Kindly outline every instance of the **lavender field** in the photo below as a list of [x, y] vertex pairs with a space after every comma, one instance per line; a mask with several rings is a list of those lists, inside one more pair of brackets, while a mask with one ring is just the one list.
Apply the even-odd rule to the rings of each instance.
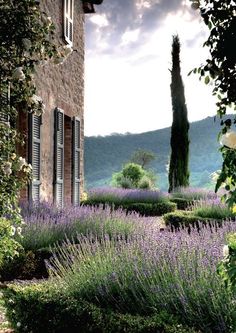
[[[109, 205], [104, 205], [69, 207], [56, 207], [45, 202], [36, 205], [22, 205], [21, 212], [26, 224], [22, 231], [23, 238], [19, 240], [26, 251], [37, 251], [43, 248], [50, 248], [53, 254], [46, 262], [49, 278], [46, 283], [48, 289], [47, 296], [53, 299], [59, 292], [74, 304], [84, 301], [106, 311], [129, 316], [142, 317], [158, 316], [164, 312], [168, 318], [173, 318], [178, 324], [191, 330], [177, 330], [169, 332], [234, 332], [236, 313], [235, 309], [236, 295], [233, 289], [227, 287], [217, 271], [220, 262], [224, 259], [223, 250], [227, 235], [236, 232], [236, 224], [231, 210], [213, 193], [199, 190], [189, 189], [172, 195], [174, 197], [184, 199], [192, 203], [187, 212], [198, 212], [199, 219], [198, 228], [193, 227], [176, 230], [163, 226], [162, 217], [144, 217], [134, 212], [130, 212], [120, 209], [113, 210]], [[99, 201], [124, 200], [131, 202], [153, 203], [172, 199], [170, 195], [157, 191], [124, 190], [116, 189], [98, 189], [90, 192], [89, 197]], [[201, 214], [212, 218], [209, 225], [200, 221]], [[222, 224], [214, 223], [214, 216], [217, 216], [216, 221], [221, 217]], [[14, 309], [13, 318], [17, 317], [18, 310]], [[36, 312], [39, 305], [31, 305]], [[30, 289], [29, 295], [34, 295], [34, 289]], [[20, 292], [21, 297], [25, 298], [25, 294]]]

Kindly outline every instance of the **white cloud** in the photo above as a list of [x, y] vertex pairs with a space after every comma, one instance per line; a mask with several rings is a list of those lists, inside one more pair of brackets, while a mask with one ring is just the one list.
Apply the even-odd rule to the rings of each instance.
[[109, 25], [109, 23], [105, 14], [96, 14], [92, 16], [89, 19], [90, 21], [96, 25], [101, 28], [101, 27], [105, 27]]
[[121, 38], [122, 42], [121, 45], [125, 45], [130, 43], [131, 42], [136, 42], [138, 39], [140, 33], [140, 29], [137, 29], [133, 30], [126, 30], [124, 34], [123, 34]]

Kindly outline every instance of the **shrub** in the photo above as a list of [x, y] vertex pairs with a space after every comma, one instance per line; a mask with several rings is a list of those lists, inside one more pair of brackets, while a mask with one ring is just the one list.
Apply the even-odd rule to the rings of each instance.
[[176, 203], [178, 209], [180, 210], [184, 210], [188, 208], [195, 203], [194, 202], [194, 201], [189, 199], [181, 198], [174, 197], [173, 199], [171, 196], [170, 201]]
[[4, 262], [10, 258], [14, 258], [17, 254], [18, 256], [18, 252], [21, 248], [21, 245], [15, 240], [12, 237], [17, 230], [16, 229], [9, 220], [0, 217], [0, 270], [3, 264], [4, 266]]
[[56, 243], [62, 243], [66, 238], [71, 239], [75, 238], [77, 234], [83, 234], [85, 235], [89, 233], [96, 235], [96, 237], [101, 237], [106, 234], [111, 237], [114, 237], [121, 234], [126, 235], [133, 233], [136, 229], [140, 231], [140, 229], [142, 222], [136, 213], [128, 214], [120, 209], [113, 211], [108, 207], [82, 207], [70, 207], [70, 206], [62, 208], [56, 207], [47, 203], [39, 203], [41, 204], [27, 205], [22, 205], [22, 215], [26, 223], [22, 231], [23, 238], [19, 240], [26, 251], [31, 250], [34, 252], [40, 249], [49, 247]]
[[180, 198], [185, 199], [191, 201], [205, 199], [215, 199], [217, 198], [217, 194], [211, 191], [203, 189], [198, 188], [184, 187], [182, 188], [180, 188], [174, 192], [171, 193], [171, 198]]
[[47, 249], [38, 250], [34, 252], [32, 251], [25, 251], [22, 249], [19, 253], [19, 255], [13, 258], [6, 260], [0, 269], [0, 281], [11, 281], [15, 279], [26, 280], [30, 280], [34, 278], [38, 279], [47, 278], [48, 276], [48, 272], [45, 265], [45, 260], [48, 260], [52, 256], [52, 252]]
[[203, 222], [203, 223], [208, 221], [208, 219], [202, 218], [198, 216], [192, 214], [192, 212], [186, 211], [175, 211], [177, 212], [172, 212], [165, 214], [164, 214], [163, 218], [165, 222], [166, 226], [172, 227], [171, 228], [171, 230], [178, 229], [186, 227], [195, 227], [199, 228], [199, 222]]
[[202, 218], [223, 219], [235, 219], [236, 215], [230, 208], [223, 203], [221, 202], [219, 198], [213, 200], [207, 199], [209, 200], [201, 200], [197, 202], [192, 206], [192, 210], [194, 214]]
[[106, 240], [99, 243], [86, 239], [80, 242], [80, 247], [67, 246], [58, 250], [62, 252], [51, 261], [51, 272], [58, 280], [57, 285], [62, 280], [68, 293], [77, 299], [84, 299], [104, 308], [134, 315], [153, 315], [163, 309], [177, 317], [181, 318], [180, 323], [196, 327], [204, 332], [227, 332], [230, 326], [234, 322], [235, 308], [231, 306], [236, 296], [225, 288], [216, 272], [216, 266], [221, 256], [221, 250], [225, 235], [230, 230], [235, 230], [235, 223], [227, 223], [217, 231], [213, 228], [205, 228], [198, 231], [193, 229], [190, 236], [186, 229], [176, 233], [165, 232], [155, 233], [151, 232], [144, 237], [138, 237], [129, 240], [117, 242]]
[[89, 332], [94, 333], [120, 333], [124, 332], [141, 333], [155, 333], [159, 332], [166, 333], [197, 333], [192, 329], [188, 328], [178, 324], [177, 318], [162, 311], [152, 316], [143, 316], [124, 314], [101, 308], [83, 300], [78, 300], [46, 284], [33, 284], [28, 286], [12, 285], [4, 290], [4, 296], [7, 309], [7, 316], [15, 330], [15, 332], [26, 333], [30, 332], [35, 333], [63, 333], [67, 332], [74, 333], [78, 332], [85, 333]]
[[159, 203], [152, 204], [148, 203], [137, 203], [121, 204], [120, 207], [128, 212], [132, 212], [134, 211], [138, 213], [142, 216], [160, 216], [169, 212], [172, 212], [176, 210], [176, 204], [171, 202], [161, 202]]
[[128, 189], [106, 188], [99, 188], [97, 189], [90, 190], [88, 196], [88, 200], [97, 203], [108, 203], [108, 204], [112, 203], [116, 204], [127, 203], [155, 203], [164, 201], [168, 201], [168, 196], [164, 193], [158, 190], [148, 190], [132, 189], [126, 190]]
[[113, 185], [119, 187], [127, 189], [136, 188], [141, 188], [150, 189], [154, 187], [154, 185], [156, 178], [154, 174], [150, 171], [145, 170], [141, 165], [134, 163], [127, 163], [120, 172], [114, 173], [112, 177], [112, 181]]

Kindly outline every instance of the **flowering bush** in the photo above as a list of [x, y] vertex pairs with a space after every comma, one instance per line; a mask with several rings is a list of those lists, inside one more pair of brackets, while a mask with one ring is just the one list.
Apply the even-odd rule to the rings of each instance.
[[228, 245], [224, 245], [223, 250], [223, 255], [224, 257], [218, 267], [218, 272], [221, 277], [225, 283], [225, 284], [227, 288], [235, 290], [236, 284], [236, 233], [231, 233], [226, 236], [227, 244]]
[[[17, 132], [17, 120], [19, 111], [23, 111], [39, 115], [43, 113], [45, 107], [41, 98], [36, 95], [36, 89], [33, 78], [37, 66], [42, 64], [55, 56], [61, 55], [53, 41], [54, 27], [51, 20], [46, 14], [41, 12], [39, 7], [34, 0], [8, 0], [0, 2], [0, 113], [0, 217], [7, 217], [14, 226], [22, 222], [20, 211], [18, 204], [18, 196], [21, 189], [26, 186], [31, 178], [31, 167], [23, 157], [19, 156], [17, 147], [24, 142], [24, 138]], [[11, 237], [7, 232], [5, 236]]]
[[2, 218], [0, 218], [0, 267], [1, 267], [4, 261], [18, 254], [18, 252], [21, 247], [19, 243], [15, 241], [12, 237], [16, 233], [20, 234], [22, 232], [21, 231], [20, 227], [16, 228], [12, 226], [9, 220]]
[[51, 283], [63, 286], [65, 292], [79, 300], [83, 299], [107, 309], [111, 309], [123, 313], [149, 315], [155, 314], [162, 310], [181, 318], [181, 323], [193, 326], [204, 332], [229, 332], [231, 325], [235, 326], [235, 309], [232, 305], [235, 301], [236, 294], [226, 289], [216, 269], [218, 263], [222, 258], [221, 250], [226, 236], [229, 232], [235, 232], [235, 223], [230, 222], [225, 224], [218, 230], [206, 227], [199, 230], [193, 230], [189, 236], [187, 229], [176, 233], [171, 233], [167, 231], [155, 232], [147, 227], [145, 237], [137, 235], [126, 240], [106, 240], [98, 242], [88, 238], [79, 237], [79, 247], [68, 242], [58, 249], [59, 253], [51, 259], [49, 268], [51, 273]]

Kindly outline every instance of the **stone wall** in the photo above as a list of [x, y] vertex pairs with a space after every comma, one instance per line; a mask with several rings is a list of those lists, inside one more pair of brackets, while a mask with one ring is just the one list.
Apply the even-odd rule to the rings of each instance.
[[[71, 117], [76, 116], [80, 118], [81, 124], [81, 194], [84, 186], [84, 169], [83, 158], [84, 136], [84, 117], [83, 113], [84, 107], [84, 15], [81, 1], [74, 0], [74, 30], [73, 47], [74, 51], [66, 60], [63, 64], [57, 65], [50, 63], [39, 67], [36, 75], [37, 95], [41, 96], [46, 107], [46, 110], [42, 118], [41, 164], [41, 199], [52, 200], [53, 196], [54, 140], [54, 111], [56, 107], [64, 110], [65, 116]], [[56, 31], [55, 38], [60, 45], [67, 45], [63, 38], [63, 0], [48, 0], [41, 2], [41, 8], [47, 15], [51, 17], [56, 27]], [[69, 184], [67, 179], [67, 185], [65, 189], [65, 195], [69, 194]], [[65, 139], [68, 141], [68, 132]], [[65, 164], [65, 170], [67, 169]]]

